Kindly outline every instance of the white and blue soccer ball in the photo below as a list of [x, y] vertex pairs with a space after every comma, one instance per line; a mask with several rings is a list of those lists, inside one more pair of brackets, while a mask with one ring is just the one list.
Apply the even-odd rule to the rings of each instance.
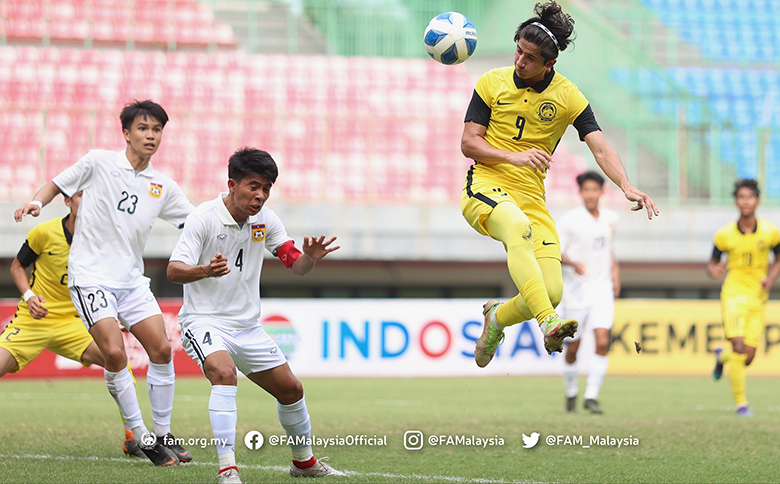
[[468, 18], [458, 12], [448, 12], [437, 15], [429, 23], [424, 34], [424, 41], [427, 52], [435, 60], [443, 64], [450, 65], [462, 63], [472, 55], [476, 47], [477, 41], [477, 33], [475, 27]]

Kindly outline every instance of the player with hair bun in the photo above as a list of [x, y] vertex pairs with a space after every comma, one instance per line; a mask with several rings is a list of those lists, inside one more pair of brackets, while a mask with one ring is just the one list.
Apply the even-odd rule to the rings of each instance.
[[506, 247], [508, 267], [519, 294], [506, 303], [492, 299], [483, 306], [484, 322], [483, 333], [476, 343], [475, 361], [482, 368], [490, 362], [503, 337], [505, 327], [536, 318], [544, 334], [545, 349], [550, 353], [562, 351], [563, 339], [576, 333], [577, 320], [560, 318], [555, 311], [562, 294], [561, 253], [555, 224], [546, 207], [544, 182], [552, 160], [551, 156], [569, 125], [574, 125], [582, 141], [586, 142], [603, 172], [622, 190], [629, 201], [637, 203], [633, 210], [646, 209], [649, 219], [659, 213], [654, 202], [630, 182], [618, 154], [606, 141], [586, 98], [573, 83], [554, 69], [559, 52], [572, 45], [575, 21], [554, 1], [536, 4], [533, 17], [521, 23], [515, 33], [516, 49], [513, 66], [494, 69], [479, 77], [466, 115], [461, 144], [463, 154], [475, 161], [468, 172], [461, 199], [462, 213], [471, 226], [479, 233], [501, 241]]

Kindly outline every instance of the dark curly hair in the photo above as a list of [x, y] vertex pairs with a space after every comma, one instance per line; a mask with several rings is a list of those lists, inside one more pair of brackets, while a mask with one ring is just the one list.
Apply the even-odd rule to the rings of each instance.
[[756, 197], [760, 197], [760, 192], [757, 180], [751, 179], [743, 179], [736, 182], [734, 188], [733, 195], [735, 199], [740, 188], [747, 188], [751, 190], [755, 193]]
[[[573, 45], [574, 21], [570, 15], [563, 12], [562, 7], [554, 0], [544, 3], [536, 3], [534, 10], [535, 16], [520, 24], [515, 33], [514, 40], [516, 44], [521, 38], [539, 47], [542, 55], [546, 62], [557, 58], [559, 51], [565, 50], [569, 45]], [[555, 36], [555, 40], [542, 28], [533, 23], [540, 23]]]

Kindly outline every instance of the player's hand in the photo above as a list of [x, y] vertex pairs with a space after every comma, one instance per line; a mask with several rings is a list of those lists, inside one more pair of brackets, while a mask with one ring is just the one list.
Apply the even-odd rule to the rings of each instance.
[[[726, 264], [723, 262], [716, 264], [710, 264], [708, 267], [711, 277], [718, 279], [722, 278], [726, 272]], [[764, 280], [761, 284], [763, 285]]]
[[765, 278], [760, 281], [761, 286], [767, 291], [771, 290], [773, 283], [773, 281], [769, 278]]
[[586, 271], [584, 263], [572, 263], [572, 266], [576, 273], [580, 275], [584, 275]]
[[524, 151], [510, 153], [509, 163], [521, 167], [526, 166], [534, 168], [535, 171], [544, 171], [549, 167], [552, 160], [551, 155], [544, 151], [534, 148]]
[[636, 206], [632, 207], [631, 211], [638, 211], [644, 208], [647, 210], [648, 217], [651, 221], [654, 216], [658, 216], [660, 213], [655, 204], [649, 196], [636, 188], [637, 187], [630, 186], [623, 190], [626, 198], [630, 201], [636, 203]]
[[321, 235], [318, 239], [316, 236], [304, 236], [303, 253], [315, 262], [320, 260], [330, 253], [340, 248], [340, 246], [328, 247], [337, 239], [336, 235], [325, 241], [325, 235]]
[[27, 302], [30, 314], [34, 319], [41, 319], [48, 315], [48, 309], [42, 304], [46, 302], [44, 296], [40, 295], [36, 295], [29, 298]]
[[210, 262], [207, 269], [208, 277], [220, 277], [228, 274], [230, 271], [227, 264], [228, 259], [219, 253], [213, 257]]
[[14, 214], [14, 218], [16, 222], [21, 222], [24, 216], [28, 214], [36, 218], [40, 213], [41, 209], [38, 205], [34, 204], [27, 203], [15, 210]]

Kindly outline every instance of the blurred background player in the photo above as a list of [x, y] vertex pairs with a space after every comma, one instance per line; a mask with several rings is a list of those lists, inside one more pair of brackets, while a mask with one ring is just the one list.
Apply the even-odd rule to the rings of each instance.
[[502, 242], [507, 250], [508, 269], [520, 294], [504, 304], [492, 299], [483, 306], [484, 320], [483, 334], [476, 343], [475, 358], [478, 366], [483, 367], [489, 363], [503, 338], [503, 328], [536, 317], [544, 334], [545, 348], [549, 354], [562, 351], [563, 339], [576, 333], [577, 321], [571, 318], [562, 318], [555, 313], [563, 289], [560, 248], [554, 222], [546, 207], [544, 183], [553, 152], [568, 126], [573, 125], [594, 156], [600, 167], [636, 206], [632, 210], [646, 209], [649, 219], [659, 213], [652, 199], [631, 184], [618, 154], [606, 141], [587, 100], [573, 83], [554, 70], [559, 51], [565, 50], [572, 42], [575, 21], [554, 1], [535, 5], [535, 16], [520, 24], [515, 34], [516, 49], [513, 66], [494, 69], [482, 75], [477, 83], [466, 115], [461, 144], [463, 154], [475, 161], [467, 175], [461, 199], [462, 214], [476, 231]]
[[[311, 439], [311, 425], [301, 383], [292, 373], [282, 352], [260, 324], [260, 278], [265, 249], [277, 257], [296, 275], [306, 275], [316, 263], [339, 246], [329, 247], [337, 237], [304, 237], [303, 253], [297, 249], [277, 215], [264, 205], [278, 176], [277, 164], [267, 152], [245, 147], [234, 153], [229, 160], [228, 183], [229, 192], [201, 205], [189, 217], [171, 257], [167, 272], [170, 282], [184, 284], [184, 300], [179, 316], [182, 327], [182, 344], [189, 355], [201, 368], [212, 385], [209, 403], [209, 411], [214, 437], [225, 441], [226, 445], [217, 445], [220, 483], [240, 483], [234, 452], [237, 417], [237, 368], [253, 382], [276, 398], [280, 423], [291, 438]], [[294, 477], [320, 477], [345, 475], [313, 456], [311, 444], [299, 442], [290, 444], [293, 456], [290, 475]]]
[[[175, 377], [170, 344], [166, 334], [161, 310], [150, 288], [149, 279], [144, 276], [142, 252], [154, 221], [159, 217], [177, 226], [182, 226], [186, 217], [194, 208], [175, 182], [152, 167], [150, 160], [159, 147], [168, 115], [160, 105], [148, 100], [127, 104], [119, 115], [127, 149], [119, 151], [92, 150], [38, 191], [33, 200], [15, 211], [15, 221], [20, 222], [25, 214], [36, 216], [59, 193], [68, 194], [84, 191], [68, 262], [68, 283], [72, 299], [81, 318], [103, 354], [106, 384], [141, 449], [157, 466], [174, 466], [192, 459], [190, 453], [174, 442], [170, 429]], [[142, 343], [150, 359], [147, 375], [147, 386], [153, 412], [154, 434], [144, 424], [132, 377], [127, 368], [127, 358], [118, 320]]]
[[[103, 356], [79, 317], [71, 299], [68, 289], [67, 262], [82, 192], [77, 192], [72, 197], [65, 197], [64, 202], [71, 212], [63, 218], [58, 218], [39, 224], [28, 233], [27, 238], [10, 266], [12, 277], [22, 296], [13, 319], [0, 336], [0, 378], [7, 373], [17, 373], [30, 363], [45, 349], [89, 367], [93, 364], [104, 366]], [[125, 422], [125, 436], [122, 449], [128, 455], [145, 458], [145, 454], [136, 446], [132, 433]], [[32, 286], [25, 270], [32, 265]]]
[[564, 289], [559, 309], [563, 317], [575, 319], [579, 322], [579, 331], [571, 340], [567, 340], [564, 367], [564, 379], [567, 412], [575, 411], [578, 392], [576, 359], [583, 331], [592, 327], [595, 341], [595, 354], [589, 355], [587, 384], [584, 396], [584, 408], [594, 414], [603, 413], [597, 400], [602, 382], [608, 366], [608, 358], [614, 315], [614, 298], [619, 296], [620, 288], [619, 268], [614, 254], [613, 238], [619, 217], [616, 211], [599, 207], [600, 198], [603, 194], [604, 178], [596, 172], [588, 171], [575, 177], [583, 204], [563, 215], [557, 224], [561, 245]]
[[[776, 225], [756, 218], [755, 213], [760, 201], [760, 192], [757, 181], [751, 179], [742, 179], [735, 184], [734, 194], [740, 215], [738, 220], [719, 229], [714, 238], [714, 246], [707, 270], [711, 277], [718, 279], [727, 274], [721, 290], [721, 301], [722, 319], [726, 338], [731, 342], [732, 352], [724, 354], [722, 348], [715, 349], [716, 364], [713, 374], [716, 381], [721, 378], [724, 364], [729, 364], [729, 378], [738, 416], [752, 416], [746, 396], [746, 367], [753, 361], [765, 324], [765, 305], [771, 288], [780, 273], [780, 234]], [[773, 263], [769, 264], [770, 251], [775, 255]], [[724, 264], [720, 259], [725, 252], [728, 261]]]

